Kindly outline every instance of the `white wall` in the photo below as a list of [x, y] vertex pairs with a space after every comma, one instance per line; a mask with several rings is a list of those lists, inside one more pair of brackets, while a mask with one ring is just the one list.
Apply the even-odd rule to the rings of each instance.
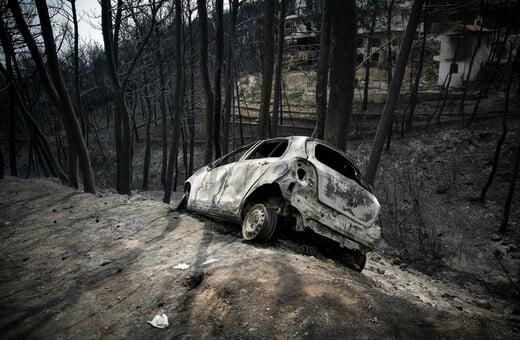
[[[463, 42], [457, 54], [456, 63], [458, 66], [458, 73], [454, 73], [451, 78], [450, 87], [454, 88], [458, 88], [462, 87], [463, 82], [467, 77], [469, 70], [472, 55], [478, 43], [478, 33], [477, 32], [468, 36]], [[457, 47], [457, 36], [440, 36], [441, 45], [439, 57], [439, 66], [438, 85], [443, 85], [446, 78], [449, 73], [451, 64]], [[482, 43], [475, 57], [469, 79], [470, 82], [477, 80], [480, 72], [482, 63], [485, 62], [489, 53], [488, 35], [487, 34], [482, 37]]]

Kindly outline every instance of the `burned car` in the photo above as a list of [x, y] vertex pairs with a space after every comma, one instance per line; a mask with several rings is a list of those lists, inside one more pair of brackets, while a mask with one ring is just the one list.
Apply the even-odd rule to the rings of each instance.
[[367, 252], [376, 248], [380, 238], [380, 228], [378, 222], [380, 206], [370, 187], [365, 181], [359, 170], [345, 154], [337, 148], [325, 142], [308, 137], [294, 136], [263, 140], [236, 150], [199, 169], [185, 181], [185, 194], [181, 204], [188, 210], [205, 215], [242, 224], [242, 235], [247, 240], [266, 241], [272, 238], [280, 221], [285, 221], [284, 225], [289, 225], [296, 231], [311, 231], [335, 242], [342, 248], [347, 248], [355, 264], [354, 268], [361, 271], [365, 265]]

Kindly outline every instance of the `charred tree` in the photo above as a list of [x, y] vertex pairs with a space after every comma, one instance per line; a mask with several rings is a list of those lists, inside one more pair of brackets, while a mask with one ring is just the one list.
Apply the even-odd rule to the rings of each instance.
[[422, 10], [425, 0], [417, 0], [413, 2], [409, 19], [397, 61], [392, 81], [386, 102], [383, 111], [382, 116], [377, 129], [373, 144], [372, 150], [367, 167], [366, 176], [369, 183], [373, 185], [379, 165], [381, 155], [384, 145], [392, 126], [393, 116], [399, 95], [404, 75], [407, 62], [411, 49], [415, 33], [419, 24]]
[[227, 154], [229, 150], [229, 136], [233, 99], [234, 82], [235, 77], [234, 72], [234, 46], [236, 26], [238, 10], [240, 3], [238, 0], [230, 0], [229, 28], [227, 48], [226, 65], [226, 69], [225, 84], [226, 82], [225, 93], [224, 115], [223, 124], [224, 127], [223, 132], [223, 153]]
[[206, 0], [197, 0], [198, 10], [198, 16], [200, 33], [199, 44], [200, 42], [199, 52], [199, 56], [201, 79], [206, 101], [205, 105], [206, 107], [206, 130], [207, 134], [206, 138], [205, 163], [209, 163], [213, 158], [214, 132], [214, 112], [213, 91], [211, 86], [208, 68], [208, 17], [207, 13]]
[[331, 38], [331, 18], [330, 1], [326, 0], [322, 0], [321, 30], [320, 31], [320, 45], [317, 74], [316, 95], [316, 105], [317, 117], [316, 126], [314, 134], [316, 138], [324, 139], [325, 124], [327, 113], [327, 87], [329, 76], [330, 46]]
[[[18, 2], [13, 0], [9, 0], [8, 4], [18, 27], [30, 51], [41, 79], [51, 100], [61, 114], [63, 124], [67, 135], [67, 139], [71, 146], [72, 152], [78, 155], [83, 177], [84, 191], [93, 193], [95, 192], [93, 171], [90, 160], [90, 156], [81, 132], [81, 128], [73, 105], [70, 97], [65, 85], [58, 61], [54, 36], [46, 2], [42, 0], [36, 0], [36, 6], [37, 8], [49, 69], [48, 73], [37, 45], [24, 19]], [[75, 163], [71, 164], [70, 159], [75, 159], [69, 155], [69, 185], [76, 187], [78, 183], [77, 178], [77, 167]]]
[[511, 178], [508, 193], [504, 207], [504, 210], [500, 228], [499, 231], [502, 233], [506, 233], [510, 214], [511, 203], [512, 205], [513, 196], [515, 189], [516, 182], [518, 174], [520, 162], [520, 142], [517, 147], [516, 155], [513, 168], [513, 172]]
[[331, 52], [330, 87], [329, 100], [325, 125], [325, 140], [342, 149], [346, 149], [346, 141], [349, 124], [352, 113], [353, 100], [355, 85], [355, 65], [357, 46], [357, 10], [355, 1], [350, 0], [348, 1], [332, 1], [331, 6]]
[[[420, 81], [424, 65], [425, 54], [426, 44], [428, 21], [428, 8], [426, 2], [425, 5], [423, 14], [424, 30], [422, 36], [419, 55], [417, 71], [415, 75], [415, 79], [413, 85], [410, 96], [410, 106], [408, 114], [405, 119], [406, 119], [406, 130], [409, 130], [412, 126], [413, 118], [415, 111], [417, 103]], [[402, 133], [404, 133], [404, 126], [402, 129]]]
[[[505, 107], [503, 111], [502, 118], [502, 132], [497, 142], [494, 154], [492, 168], [487, 181], [482, 189], [481, 194], [479, 200], [482, 204], [485, 202], [487, 193], [495, 177], [497, 170], [500, 157], [501, 150], [505, 140], [507, 133], [508, 128], [507, 125], [507, 117], [509, 109], [510, 93], [514, 75], [512, 64], [513, 46], [511, 46], [508, 61], [509, 71], [509, 75], [506, 93], [505, 103]], [[517, 49], [516, 54], [520, 51]]]
[[274, 24], [275, 0], [266, 0], [265, 5], [264, 28], [264, 59], [262, 73], [262, 86], [258, 121], [257, 138], [260, 139], [264, 139], [268, 137], [270, 109], [271, 103], [270, 104], [273, 77], [274, 55]]
[[370, 77], [370, 71], [372, 55], [371, 56], [372, 43], [375, 27], [378, 9], [378, 0], [372, 0], [372, 7], [373, 12], [372, 13], [368, 39], [367, 43], [366, 54], [365, 68], [364, 89], [363, 100], [361, 109], [366, 112], [368, 105], [368, 93]]
[[79, 118], [81, 125], [82, 131], [85, 141], [88, 147], [87, 118], [82, 109], [80, 86], [79, 58], [79, 34], [78, 21], [76, 7], [76, 0], [69, 0], [71, 4], [72, 16], [73, 20], [74, 32], [73, 61], [74, 73], [74, 87], [75, 101]]
[[171, 199], [171, 193], [173, 188], [173, 178], [174, 170], [177, 169], [177, 159], [179, 135], [181, 114], [182, 114], [183, 92], [183, 82], [184, 76], [183, 59], [182, 29], [183, 25], [182, 0], [175, 0], [175, 55], [176, 75], [174, 95], [174, 110], [173, 129], [167, 171], [165, 190], [163, 198], [163, 202], [169, 204]]
[[0, 148], [0, 179], [4, 179], [4, 160], [3, 153]]
[[[224, 57], [224, 36], [223, 13], [223, 0], [215, 0], [216, 28], [216, 54], [214, 78], [214, 93], [215, 97], [214, 102], [214, 135], [213, 133], [215, 152], [215, 158], [220, 158], [221, 154], [220, 130], [221, 124], [221, 100], [222, 102], [221, 87], [222, 69]], [[224, 127], [226, 130], [228, 127]]]
[[[119, 194], [131, 194], [131, 169], [130, 116], [126, 102], [123, 87], [121, 84], [117, 70], [117, 45], [118, 43], [116, 39], [118, 30], [112, 28], [112, 10], [110, 0], [101, 0], [102, 10], [102, 30], [105, 49], [105, 54], [107, 61], [107, 68], [109, 79], [112, 89], [112, 93], [115, 105], [114, 116], [114, 124], [116, 144], [116, 160], [117, 164], [116, 179], [116, 189]], [[118, 27], [118, 21], [116, 21], [116, 27]]]
[[387, 38], [388, 42], [387, 51], [387, 62], [386, 66], [387, 72], [387, 77], [388, 89], [389, 91], [392, 80], [392, 66], [393, 62], [392, 41], [392, 16], [394, 4], [395, 0], [391, 0], [387, 8]]
[[[11, 82], [7, 90], [8, 95], [7, 99], [8, 103], [8, 144], [9, 166], [11, 176], [18, 176], [17, 161], [17, 156], [16, 133], [17, 135], [16, 118], [17, 114], [16, 109], [15, 95], [14, 93], [15, 89]], [[6, 82], [9, 82], [9, 78], [13, 76], [12, 58], [14, 58], [14, 51], [11, 36], [7, 29], [2, 16], [0, 14], [0, 38], [5, 57], [6, 70], [5, 73]]]
[[163, 0], [160, 0], [157, 5], [154, 1], [150, 2], [151, 13], [150, 28], [138, 46], [130, 62], [125, 76], [121, 82], [118, 72], [118, 37], [121, 23], [122, 11], [122, 2], [118, 1], [115, 20], [113, 24], [112, 19], [112, 9], [110, 0], [101, 0], [102, 9], [101, 13], [102, 23], [102, 29], [107, 65], [107, 70], [115, 106], [114, 115], [114, 125], [116, 144], [116, 163], [117, 161], [116, 189], [119, 194], [131, 194], [132, 168], [132, 150], [130, 120], [131, 116], [127, 104], [125, 96], [125, 89], [131, 74], [138, 60], [154, 30], [156, 22], [156, 15], [162, 4]]
[[464, 105], [467, 94], [469, 82], [475, 59], [478, 52], [481, 47], [482, 43], [482, 38], [483, 34], [482, 33], [484, 25], [484, 21], [481, 21], [481, 25], [479, 30], [477, 43], [471, 57], [467, 74], [465, 82], [463, 85], [463, 91], [459, 108], [459, 115], [461, 116], [463, 126], [465, 118]]
[[285, 26], [286, 0], [281, 0], [280, 3], [279, 19], [278, 30], [278, 36], [275, 68], [274, 87], [273, 110], [271, 124], [272, 127], [271, 132], [272, 137], [278, 137], [279, 113], [281, 101], [281, 90], [282, 74], [283, 58], [284, 48]]
[[194, 161], [195, 128], [195, 70], [194, 72], [196, 61], [194, 48], [193, 27], [193, 23], [191, 17], [193, 11], [190, 6], [190, 1], [188, 1], [186, 5], [187, 5], [187, 12], [188, 30], [189, 44], [188, 44], [190, 59], [190, 68], [189, 75], [190, 79], [189, 84], [190, 87], [189, 92], [188, 106], [189, 106], [188, 122], [190, 134], [189, 149], [189, 154], [188, 169], [187, 176], [189, 176], [193, 173]]
[[155, 44], [155, 55], [156, 59], [159, 69], [159, 92], [160, 90], [159, 99], [159, 105], [161, 117], [161, 148], [162, 152], [161, 167], [161, 182], [164, 188], [165, 183], [167, 166], [168, 148], [168, 125], [167, 116], [166, 93], [166, 86], [165, 71], [164, 63], [161, 52], [161, 47], [162, 49], [160, 30], [158, 26], [156, 26], [155, 31], [156, 35]]
[[[153, 110], [150, 98], [149, 83], [147, 75], [146, 76], [147, 71], [142, 64], [143, 68], [143, 81], [144, 101], [147, 103], [145, 108], [142, 103], [141, 106], [141, 110], [144, 109], [147, 113], [145, 132], [145, 151], [143, 165], [143, 178], [141, 190], [145, 191], [148, 190], [148, 182], [149, 172], [151, 157], [151, 132], [152, 114]], [[141, 102], [143, 101], [141, 98]]]

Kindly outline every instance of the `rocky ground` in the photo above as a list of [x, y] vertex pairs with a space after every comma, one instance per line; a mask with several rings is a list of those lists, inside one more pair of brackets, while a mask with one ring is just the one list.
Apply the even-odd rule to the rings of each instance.
[[[34, 179], [28, 180], [8, 177], [0, 181], [0, 338], [284, 338], [438, 338], [515, 339], [520, 335], [520, 310], [516, 300], [452, 280], [446, 275], [439, 277], [422, 274], [385, 249], [370, 256], [365, 270], [360, 274], [318, 253], [313, 256], [299, 254], [300, 243], [282, 238], [263, 246], [242, 242], [238, 227], [175, 211], [170, 206], [137, 194], [130, 197], [103, 192], [96, 195], [81, 193], [50, 181]], [[156, 315], [165, 313], [170, 323], [166, 329], [155, 328], [147, 323]]]

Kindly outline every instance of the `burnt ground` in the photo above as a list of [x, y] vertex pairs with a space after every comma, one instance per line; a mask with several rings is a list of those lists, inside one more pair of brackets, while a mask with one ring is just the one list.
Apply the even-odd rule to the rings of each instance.
[[[354, 272], [315, 250], [312, 256], [301, 254], [302, 243], [282, 237], [267, 245], [256, 245], [242, 241], [239, 227], [172, 210], [171, 206], [152, 199], [154, 193], [137, 193], [130, 197], [103, 191], [95, 195], [82, 193], [48, 180], [6, 177], [0, 184], [0, 338], [325, 338], [440, 338], [517, 339], [520, 333], [520, 306], [514, 286], [519, 278], [519, 218], [518, 193], [515, 197], [508, 234], [497, 235], [504, 195], [511, 172], [511, 163], [520, 130], [518, 120], [512, 120], [497, 178], [484, 205], [474, 202], [490, 168], [490, 161], [497, 137], [498, 121], [484, 122], [472, 129], [446, 128], [395, 139], [390, 152], [385, 155], [376, 191], [383, 204], [383, 232], [386, 240], [378, 252], [370, 255], [363, 273]], [[362, 165], [369, 141], [353, 141], [350, 154]], [[146, 322], [162, 312], [168, 316], [170, 325], [164, 330], [154, 328]], [[179, 264], [187, 264], [190, 268], [180, 269]]]

